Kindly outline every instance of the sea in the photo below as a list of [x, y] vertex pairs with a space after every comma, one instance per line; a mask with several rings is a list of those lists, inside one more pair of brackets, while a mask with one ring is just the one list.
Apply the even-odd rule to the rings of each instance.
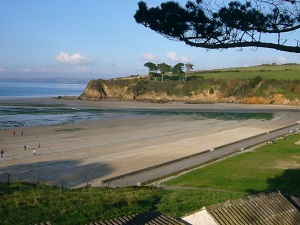
[[21, 83], [15, 82], [0, 82], [0, 99], [25, 98], [40, 98], [47, 97], [70, 96], [79, 96], [84, 90], [87, 84], [83, 83], [27, 83], [19, 82]]
[[14, 101], [7, 101], [7, 99], [48, 98], [63, 96], [80, 96], [87, 84], [69, 83], [28, 83], [6, 82], [0, 82], [0, 125], [0, 129], [28, 126], [55, 125], [77, 122], [87, 120], [105, 120], [123, 118], [134, 118], [146, 116], [183, 116], [187, 119], [192, 120], [214, 119], [227, 120], [245, 120], [250, 119], [269, 120], [273, 118], [273, 114], [269, 113], [261, 113], [217, 112], [198, 111], [174, 110], [136, 110], [126, 109], [116, 110], [96, 108], [65, 107], [60, 105], [45, 105], [29, 103], [20, 104], [20, 103], [15, 104]]

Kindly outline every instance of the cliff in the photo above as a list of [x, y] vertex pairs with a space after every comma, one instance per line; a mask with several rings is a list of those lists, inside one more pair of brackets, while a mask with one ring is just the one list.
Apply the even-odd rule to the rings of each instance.
[[94, 100], [102, 100], [106, 99], [119, 100], [130, 100], [158, 102], [183, 101], [187, 103], [210, 103], [223, 102], [257, 104], [277, 104], [300, 105], [300, 80], [285, 80], [263, 79], [259, 76], [251, 79], [225, 79], [215, 78], [207, 79], [199, 78], [185, 82], [175, 81], [162, 81], [149, 80], [145, 77], [142, 77], [105, 80], [91, 80], [80, 97], [81, 99]]

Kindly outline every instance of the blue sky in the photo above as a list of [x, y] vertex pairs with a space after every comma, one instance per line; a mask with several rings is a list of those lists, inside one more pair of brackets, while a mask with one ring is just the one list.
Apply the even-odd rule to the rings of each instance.
[[[207, 50], [188, 46], [183, 43], [169, 40], [135, 22], [133, 16], [138, 8], [138, 1], [132, 0], [112, 0], [106, 1], [98, 0], [0, 0], [0, 77], [68, 77], [97, 78], [107, 79], [116, 77], [140, 74], [146, 74], [148, 69], [143, 66], [148, 61], [156, 63], [164, 62], [170, 65], [174, 65], [179, 62], [188, 62], [194, 64], [194, 70], [201, 70], [255, 65], [266, 63], [300, 63], [300, 55], [267, 49], [252, 50], [251, 48], [246, 48], [241, 51], [236, 49], [224, 50]], [[157, 6], [166, 1], [153, 0], [143, 0], [150, 6]], [[288, 37], [292, 40], [298, 38], [299, 33], [295, 33]], [[185, 4], [187, 0], [180, 0], [181, 5]]]

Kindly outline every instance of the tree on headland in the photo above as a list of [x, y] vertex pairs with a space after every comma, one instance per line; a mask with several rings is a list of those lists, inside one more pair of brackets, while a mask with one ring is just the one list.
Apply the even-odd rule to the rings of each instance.
[[165, 63], [159, 63], [157, 66], [157, 67], [160, 72], [161, 76], [161, 80], [162, 82], [165, 74], [171, 72], [171, 68], [172, 68], [171, 66]]
[[226, 4], [224, 0], [198, 0], [194, 1], [188, 1], [184, 7], [178, 3], [173, 1], [169, 1], [161, 4], [160, 7], [154, 7], [148, 8], [146, 3], [142, 1], [137, 4], [139, 8], [134, 15], [136, 22], [141, 24], [166, 37], [172, 40], [182, 41], [188, 45], [208, 49], [221, 49], [251, 47], [258, 48], [268, 48], [288, 52], [300, 53], [299, 39], [293, 39], [288, 36], [300, 28], [300, 1], [292, 0], [274, 0], [232, 1]]
[[184, 72], [185, 76], [185, 80], [184, 81], [186, 82], [188, 74], [189, 74], [192, 69], [193, 71], [193, 66], [195, 65], [188, 63], [186, 64], [185, 65], [185, 74]]
[[178, 63], [174, 66], [173, 66], [171, 70], [172, 74], [177, 75], [179, 76], [179, 80], [182, 81], [183, 81], [183, 77], [185, 73], [184, 73], [183, 69], [184, 65], [183, 63]]
[[149, 69], [148, 78], [149, 81], [151, 79], [151, 75], [156, 73], [158, 69], [156, 64], [155, 64], [151, 62], [148, 62], [143, 65]]

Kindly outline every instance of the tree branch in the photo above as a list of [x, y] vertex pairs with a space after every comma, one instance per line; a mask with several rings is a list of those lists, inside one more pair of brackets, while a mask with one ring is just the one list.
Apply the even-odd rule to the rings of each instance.
[[[228, 4], [223, 1], [217, 5], [217, 0], [197, 1], [195, 3], [190, 0], [184, 7], [180, 6], [178, 2], [170, 1], [161, 4], [161, 7], [154, 7], [148, 8], [145, 2], [139, 2], [139, 9], [134, 16], [137, 22], [172, 40], [182, 41], [191, 46], [212, 49], [221, 49], [251, 47], [260, 47], [295, 53], [300, 53], [300, 48], [298, 45], [298, 39], [296, 46], [291, 45], [292, 40], [287, 36], [291, 33], [300, 29], [300, 2], [292, 0], [288, 1], [276, 0], [246, 0], [241, 4], [242, 0], [230, 1]], [[267, 42], [261, 40], [273, 40]], [[277, 33], [276, 41], [274, 38]]]
[[213, 44], [197, 43], [190, 41], [186, 38], [182, 38], [182, 41], [191, 46], [204, 48], [209, 49], [223, 49], [234, 48], [241, 47], [239, 48], [248, 47], [257, 47], [268, 48], [283, 51], [287, 52], [300, 53], [300, 47], [296, 46], [288, 46], [271, 43], [259, 42], [247, 42], [229, 43]]

